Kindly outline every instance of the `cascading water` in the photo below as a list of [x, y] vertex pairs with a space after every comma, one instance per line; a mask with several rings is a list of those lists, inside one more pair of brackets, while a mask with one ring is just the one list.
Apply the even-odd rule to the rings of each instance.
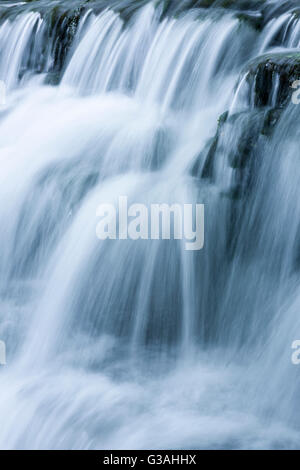
[[[274, 77], [269, 99], [257, 95], [259, 77], [252, 77], [251, 66], [263, 53], [292, 51], [300, 47], [299, 11], [292, 2], [267, 2], [264, 23], [259, 31], [252, 23], [258, 19], [257, 11], [243, 13], [217, 7], [188, 9], [174, 14], [165, 10], [163, 2], [115, 2], [112, 8], [105, 8], [105, 2], [76, 2], [76, 15], [59, 15], [50, 2], [41, 0], [35, 8], [24, 2], [4, 5], [0, 18], [0, 79], [7, 85], [6, 102], [0, 110], [0, 254], [0, 338], [7, 344], [7, 365], [0, 368], [0, 447], [6, 449], [199, 448], [299, 448], [300, 420], [297, 403], [299, 369], [291, 361], [291, 343], [300, 337], [299, 305], [299, 202], [300, 175], [298, 153], [300, 108], [288, 101], [272, 131], [264, 129], [280, 106], [278, 102], [283, 85]], [[186, 251], [181, 240], [99, 240], [96, 236], [96, 213], [99, 203], [115, 203], [122, 194], [137, 203], [205, 203], [205, 242], [202, 251]]]

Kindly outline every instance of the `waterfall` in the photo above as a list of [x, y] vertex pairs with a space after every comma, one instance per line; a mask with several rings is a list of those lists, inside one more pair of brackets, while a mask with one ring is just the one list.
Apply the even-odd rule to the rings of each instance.
[[[0, 79], [6, 86], [6, 102], [0, 106], [0, 337], [7, 347], [7, 365], [0, 367], [0, 449], [23, 449], [260, 448], [300, 448], [300, 418], [297, 403], [299, 369], [291, 362], [293, 340], [300, 339], [299, 299], [299, 200], [300, 176], [298, 153], [300, 109], [286, 97], [289, 87], [282, 83], [279, 66], [261, 75], [259, 67], [267, 54], [299, 53], [300, 41], [299, 9], [287, 2], [280, 6], [274, 1], [266, 2], [260, 27], [253, 26], [261, 13], [220, 7], [220, 2], [207, 9], [200, 5], [168, 12], [163, 2], [104, 2], [74, 2], [74, 9], [61, 2], [58, 11], [42, 0], [35, 7], [26, 2], [12, 3], [0, 9]], [[102, 203], [117, 204], [119, 196], [127, 196], [130, 204], [205, 204], [205, 242], [202, 251], [186, 251], [182, 240], [99, 240], [96, 235], [97, 207]]]

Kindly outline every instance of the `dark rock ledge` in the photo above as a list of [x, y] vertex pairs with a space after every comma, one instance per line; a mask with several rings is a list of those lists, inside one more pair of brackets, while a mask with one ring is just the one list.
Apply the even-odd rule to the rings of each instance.
[[195, 177], [208, 180], [214, 182], [215, 170], [215, 162], [220, 155], [225, 153], [228, 164], [234, 171], [231, 189], [225, 194], [236, 201], [250, 195], [259, 171], [259, 155], [263, 152], [259, 151], [272, 136], [284, 110], [292, 100], [292, 93], [296, 91], [292, 87], [293, 82], [300, 79], [300, 52], [288, 51], [283, 53], [266, 54], [257, 58], [249, 63], [241, 75], [241, 80], [246, 78], [246, 87], [248, 87], [248, 101], [246, 109], [230, 114], [226, 112], [219, 119], [216, 134], [207, 144], [197, 157], [191, 169], [191, 174]]

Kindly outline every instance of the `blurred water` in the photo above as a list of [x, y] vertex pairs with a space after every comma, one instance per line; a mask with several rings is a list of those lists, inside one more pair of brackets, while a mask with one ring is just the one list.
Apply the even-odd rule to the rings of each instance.
[[[291, 11], [270, 20], [260, 34], [230, 12], [190, 10], [175, 18], [162, 16], [162, 10], [150, 3], [139, 10], [126, 24], [120, 15], [108, 8], [100, 13], [87, 11], [82, 15], [58, 85], [49, 85], [49, 76], [53, 71], [55, 38], [48, 39], [46, 19], [40, 13], [27, 11], [0, 23], [0, 77], [7, 85], [7, 100], [0, 112], [0, 253], [0, 338], [7, 342], [7, 365], [0, 370], [0, 448], [85, 448], [299, 448], [298, 369], [291, 364], [291, 342], [299, 337], [300, 324], [297, 312], [299, 292], [299, 226], [298, 107], [290, 104], [271, 139], [259, 139], [257, 172], [250, 196], [241, 204], [226, 196], [236, 174], [227, 159], [243, 129], [243, 119], [224, 130], [214, 166], [214, 177], [201, 179], [190, 174], [195, 161], [203, 170], [205, 163], [201, 154], [208, 138], [215, 135], [219, 114], [242, 105], [238, 83], [246, 62], [259, 54], [278, 46], [272, 42], [282, 25], [287, 28], [280, 47], [298, 47], [298, 22], [291, 24]], [[127, 195], [130, 201], [142, 203], [205, 203], [205, 246], [201, 252], [186, 252], [181, 241], [149, 240], [98, 240], [96, 236], [96, 207], [101, 203], [116, 202], [119, 195]]]

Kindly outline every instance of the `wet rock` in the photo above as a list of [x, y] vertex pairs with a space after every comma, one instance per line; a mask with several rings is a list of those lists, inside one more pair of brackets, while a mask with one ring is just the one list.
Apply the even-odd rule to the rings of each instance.
[[53, 69], [55, 71], [61, 70], [64, 66], [65, 60], [70, 48], [77, 30], [81, 14], [81, 7], [74, 10], [61, 11], [59, 7], [55, 7], [50, 13], [49, 30], [49, 35], [53, 41], [53, 56], [54, 60]]
[[209, 146], [207, 154], [203, 168], [201, 172], [201, 178], [207, 178], [212, 179], [213, 177], [214, 162], [215, 156], [217, 150], [218, 142], [218, 133], [215, 138], [211, 139], [211, 141], [209, 141]]
[[59, 84], [61, 77], [61, 76], [60, 72], [49, 72], [46, 76], [45, 80], [45, 84], [54, 86]]
[[182, 10], [186, 10], [192, 8], [215, 8], [232, 9], [238, 11], [259, 10], [265, 5], [265, 0], [183, 0], [179, 3], [178, 0], [163, 0], [162, 2], [164, 5], [165, 9], [171, 11], [172, 9], [175, 10], [179, 8]]
[[228, 117], [228, 110], [219, 117], [217, 131], [215, 137], [209, 139], [203, 150], [196, 159], [194, 164], [191, 169], [191, 175], [195, 177], [201, 178], [208, 179], [212, 180], [214, 171], [214, 163], [218, 146], [220, 133], [223, 125], [226, 121]]
[[222, 115], [219, 116], [218, 121], [218, 126], [219, 124], [218, 130], [220, 130], [220, 126], [222, 126], [227, 120], [229, 115], [229, 111], [224, 112]]
[[222, 191], [221, 196], [226, 197], [232, 200], [239, 200], [250, 193], [259, 174], [260, 160], [259, 158], [261, 146], [265, 145], [265, 139], [270, 139], [275, 130], [282, 113], [282, 108], [266, 108], [260, 109], [251, 109], [230, 115], [227, 111], [218, 118], [218, 127], [215, 136], [208, 141], [205, 147], [200, 153], [195, 162], [191, 170], [191, 174], [195, 177], [203, 179], [208, 179], [212, 182], [214, 179], [214, 167], [216, 159], [221, 155], [225, 155], [228, 165], [233, 169], [232, 184], [228, 190]]
[[177, 0], [157, 0], [157, 4], [160, 5], [163, 11], [163, 16], [176, 16], [191, 9], [210, 10], [217, 10], [225, 12], [228, 10], [239, 13], [245, 13], [243, 20], [247, 21], [253, 26], [256, 22], [255, 29], [257, 29], [257, 21], [250, 17], [257, 13], [262, 19], [262, 17], [266, 0], [181, 0], [180, 2]]
[[267, 111], [266, 112], [263, 127], [261, 131], [262, 134], [270, 137], [273, 133], [278, 121], [279, 120], [283, 110], [279, 108], [273, 108]]
[[264, 21], [262, 13], [252, 13], [250, 12], [248, 13], [243, 12], [241, 13], [236, 14], [236, 16], [239, 20], [241, 23], [245, 23], [251, 27], [258, 31], [261, 31], [264, 25]]
[[236, 200], [240, 200], [243, 194], [243, 189], [241, 185], [237, 184], [233, 186], [228, 190], [226, 191], [221, 191], [220, 196], [228, 198], [234, 201]]
[[244, 112], [231, 116], [229, 120], [229, 126], [227, 130], [228, 140], [230, 139], [231, 145], [231, 151], [228, 157], [229, 165], [234, 169], [242, 170], [249, 164], [249, 160], [254, 152], [264, 123], [264, 117], [261, 112], [254, 111], [250, 112]]
[[285, 107], [290, 100], [293, 92], [292, 85], [294, 81], [300, 79], [300, 52], [287, 51], [289, 52], [266, 54], [257, 58], [248, 66], [247, 75], [247, 82], [249, 85], [254, 107], [258, 107], [269, 106], [281, 108]]

